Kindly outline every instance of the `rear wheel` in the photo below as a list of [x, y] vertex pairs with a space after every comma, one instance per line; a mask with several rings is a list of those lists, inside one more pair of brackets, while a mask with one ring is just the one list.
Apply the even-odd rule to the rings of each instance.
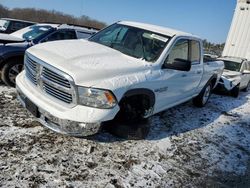
[[9, 86], [14, 87], [15, 87], [15, 80], [17, 76], [23, 69], [23, 64], [21, 59], [12, 59], [8, 61], [7, 61], [5, 65], [3, 67], [1, 73], [1, 78], [4, 83]]
[[230, 93], [231, 93], [231, 97], [232, 95], [235, 99], [236, 98], [239, 96], [240, 90], [240, 84], [239, 84], [233, 88]]
[[212, 89], [212, 85], [210, 81], [202, 90], [198, 96], [193, 99], [193, 104], [198, 107], [204, 107], [208, 101], [211, 95]]
[[244, 92], [248, 92], [250, 89], [250, 83], [249, 81], [247, 87], [243, 89]]

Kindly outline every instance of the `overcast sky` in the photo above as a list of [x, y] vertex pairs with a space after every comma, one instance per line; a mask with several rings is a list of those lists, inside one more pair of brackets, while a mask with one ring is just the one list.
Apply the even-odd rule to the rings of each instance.
[[0, 0], [1, 4], [9, 8], [14, 8], [16, 7], [21, 8], [28, 7], [59, 11], [77, 16], [83, 15], [83, 14], [90, 17], [109, 24], [121, 20], [126, 20], [144, 22], [174, 28], [195, 34], [212, 42], [220, 43], [225, 42], [230, 26], [236, 4], [236, 0], [156, 0], [89, 0]]

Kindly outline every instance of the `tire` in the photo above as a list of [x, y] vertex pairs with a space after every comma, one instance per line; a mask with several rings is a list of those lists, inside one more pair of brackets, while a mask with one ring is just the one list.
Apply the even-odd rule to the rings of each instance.
[[237, 98], [239, 96], [240, 90], [240, 84], [239, 84], [233, 88], [230, 92], [231, 96], [235, 98]]
[[250, 90], [250, 83], [249, 81], [247, 87], [242, 90], [242, 91], [247, 92]]
[[8, 86], [15, 87], [15, 79], [18, 74], [23, 70], [23, 63], [21, 59], [12, 59], [8, 61], [7, 61], [5, 65], [3, 67], [1, 73], [1, 78], [4, 83]]
[[193, 104], [198, 107], [204, 107], [207, 103], [211, 95], [212, 91], [212, 85], [210, 81], [209, 83], [207, 83], [198, 96], [193, 99]]
[[137, 140], [145, 139], [146, 138], [148, 134], [150, 129], [150, 125], [148, 122], [148, 118], [143, 117], [143, 111], [145, 111], [143, 108], [139, 109], [142, 105], [138, 103], [138, 99], [136, 100], [131, 100], [129, 103], [126, 99], [120, 103], [120, 110], [114, 119], [114, 120], [105, 123], [103, 127], [106, 130], [113, 135], [124, 139]]

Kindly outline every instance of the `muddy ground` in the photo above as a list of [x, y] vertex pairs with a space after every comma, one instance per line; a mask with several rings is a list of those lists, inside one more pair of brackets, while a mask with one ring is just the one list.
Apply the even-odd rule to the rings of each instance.
[[166, 111], [158, 115], [153, 116], [149, 121], [151, 128], [149, 136], [144, 140], [125, 140], [117, 138], [104, 131], [94, 136], [87, 138], [75, 138], [57, 134], [43, 127], [33, 119], [31, 115], [22, 108], [16, 99], [15, 90], [0, 86], [0, 187], [105, 187], [109, 188], [116, 187], [250, 187], [250, 94], [242, 93], [238, 99], [225, 96], [213, 95], [205, 108], [196, 108], [189, 102]]

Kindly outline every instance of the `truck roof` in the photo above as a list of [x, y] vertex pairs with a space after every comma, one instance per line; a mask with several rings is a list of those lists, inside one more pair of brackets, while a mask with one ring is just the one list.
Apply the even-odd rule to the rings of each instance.
[[122, 21], [118, 22], [118, 23], [129, 26], [136, 27], [138, 28], [147, 30], [162, 34], [172, 37], [176, 35], [185, 36], [189, 36], [199, 38], [198, 36], [192, 35], [194, 34], [184, 32], [169, 28], [155, 25], [142, 23], [137, 22], [125, 21]]

